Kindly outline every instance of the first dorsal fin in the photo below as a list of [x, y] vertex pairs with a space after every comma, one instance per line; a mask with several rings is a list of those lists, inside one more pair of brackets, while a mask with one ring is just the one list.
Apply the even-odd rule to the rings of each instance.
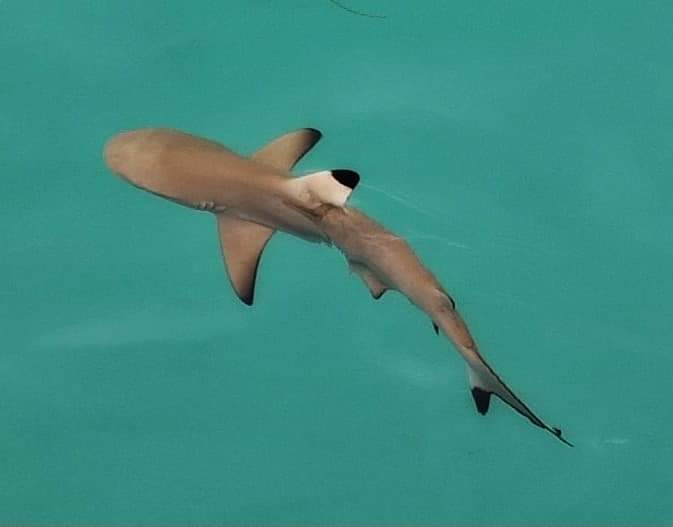
[[321, 132], [312, 128], [303, 128], [280, 136], [264, 146], [252, 155], [252, 159], [281, 170], [291, 170], [296, 163], [319, 141], [322, 136]]
[[367, 267], [361, 264], [353, 262], [349, 262], [349, 268], [360, 276], [370, 291], [371, 294], [374, 299], [379, 299], [389, 288]]
[[254, 291], [257, 270], [263, 249], [273, 234], [274, 230], [262, 225], [244, 220], [225, 213], [217, 214], [218, 230], [221, 247], [229, 279], [238, 297], [247, 305], [253, 305]]
[[311, 201], [314, 207], [324, 204], [340, 207], [345, 205], [352, 192], [358, 184], [360, 179], [359, 175], [354, 171], [346, 169], [337, 169], [333, 170], [326, 170], [312, 173], [289, 180], [289, 184], [294, 191], [305, 199]]

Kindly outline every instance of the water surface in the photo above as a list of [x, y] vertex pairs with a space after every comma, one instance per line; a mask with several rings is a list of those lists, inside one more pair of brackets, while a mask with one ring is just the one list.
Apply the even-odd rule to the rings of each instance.
[[[281, 523], [290, 524], [664, 525], [673, 523], [672, 359], [673, 229], [673, 7], [658, 2], [421, 2], [352, 0], [351, 8], [386, 16], [383, 20], [354, 15], [326, 0], [113, 2], [2, 0], [0, 4], [0, 324], [1, 522], [8, 525]], [[302, 126], [318, 127], [326, 136], [297, 171], [341, 167], [358, 169], [363, 183], [354, 196], [354, 203], [408, 238], [457, 300], [485, 354], [520, 395], [577, 445], [570, 450], [496, 401], [487, 417], [478, 416], [470, 400], [463, 363], [423, 316], [394, 293], [375, 303], [336, 251], [277, 235], [264, 253], [253, 310], [237, 302], [223, 272], [213, 219], [139, 191], [107, 173], [100, 155], [105, 140], [118, 130], [151, 125], [171, 126], [216, 139], [247, 153], [280, 133]]]

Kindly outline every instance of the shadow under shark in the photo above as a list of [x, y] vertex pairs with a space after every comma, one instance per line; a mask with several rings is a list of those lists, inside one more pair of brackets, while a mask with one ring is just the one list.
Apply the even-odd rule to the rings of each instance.
[[376, 300], [389, 290], [397, 290], [429, 316], [436, 332], [444, 332], [467, 362], [471, 392], [478, 412], [483, 415], [488, 411], [491, 395], [495, 395], [539, 427], [549, 432], [565, 444], [572, 446], [563, 436], [560, 429], [547, 425], [510, 389], [481, 355], [453, 300], [436, 278], [420, 261], [407, 242], [358, 210], [346, 205], [349, 196], [360, 180], [358, 174], [350, 170], [330, 170], [294, 177], [290, 170], [322, 137], [316, 129], [306, 128], [283, 135], [265, 146], [248, 158], [240, 156], [218, 143], [170, 129], [143, 129], [119, 134], [106, 143], [104, 155], [109, 168], [134, 185], [157, 195], [195, 209], [212, 212], [216, 217], [221, 247], [229, 279], [238, 297], [249, 306], [253, 303], [256, 273], [264, 247], [277, 229], [309, 241], [333, 244], [345, 255], [351, 270], [359, 275]]

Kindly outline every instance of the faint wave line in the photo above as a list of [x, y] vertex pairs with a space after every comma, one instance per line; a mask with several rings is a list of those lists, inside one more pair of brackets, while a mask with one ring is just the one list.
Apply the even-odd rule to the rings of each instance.
[[112, 348], [134, 344], [171, 341], [188, 341], [196, 338], [208, 338], [224, 333], [239, 330], [245, 326], [244, 318], [238, 316], [223, 318], [216, 312], [206, 314], [180, 311], [168, 312], [161, 310], [141, 310], [134, 312], [127, 309], [119, 309], [117, 313], [63, 325], [36, 337], [35, 341], [39, 346], [54, 349], [81, 349], [97, 347], [105, 347]]
[[333, 4], [342, 9], [352, 14], [365, 17], [372, 18], [381, 19], [385, 19], [386, 17], [385, 15], [375, 14], [363, 12], [349, 7], [343, 4], [337, 0], [328, 0]]
[[438, 220], [439, 218], [435, 214], [413, 204], [406, 198], [382, 189], [378, 187], [368, 184], [360, 183], [359, 187], [363, 187], [383, 195], [403, 205], [409, 209], [418, 212], [427, 216], [433, 219]]
[[471, 247], [462, 243], [453, 241], [448, 239], [441, 236], [429, 234], [421, 234], [413, 233], [406, 237], [410, 240], [417, 239], [426, 239], [439, 241], [449, 246], [469, 250], [471, 249]]
[[[441, 221], [437, 215], [413, 204], [406, 198], [369, 184], [361, 183], [360, 186], [378, 193], [404, 206], [409, 209], [424, 215], [436, 221]], [[410, 240], [415, 239], [426, 239], [439, 241], [446, 245], [468, 250], [472, 248], [467, 245], [436, 235], [431, 234], [413, 233], [405, 237]]]

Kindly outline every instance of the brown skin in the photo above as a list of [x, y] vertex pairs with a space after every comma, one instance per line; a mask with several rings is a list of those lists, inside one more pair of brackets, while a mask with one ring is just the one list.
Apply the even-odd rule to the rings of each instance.
[[266, 195], [275, 193], [285, 178], [290, 176], [271, 167], [251, 162], [217, 143], [174, 130], [160, 129], [146, 129], [118, 134], [105, 147], [105, 159], [111, 170], [136, 186], [193, 208], [203, 208], [202, 203], [212, 203], [222, 210], [229, 208], [241, 208], [251, 195], [262, 192]]
[[[465, 323], [455, 308], [455, 304], [436, 278], [420, 261], [407, 242], [357, 209], [328, 204], [293, 178], [289, 170], [295, 161], [315, 144], [317, 131], [308, 128], [279, 138], [249, 159], [238, 155], [217, 143], [174, 130], [146, 129], [118, 135], [106, 145], [105, 156], [109, 168], [136, 186], [189, 207], [215, 212], [223, 230], [221, 236], [231, 250], [228, 257], [233, 266], [255, 266], [248, 278], [249, 291], [236, 291], [243, 300], [251, 304], [257, 263], [261, 253], [238, 257], [256, 240], [261, 251], [273, 230], [281, 230], [310, 241], [327, 241], [339, 248], [377, 299], [387, 288], [397, 290], [423, 311], [453, 343], [468, 364], [473, 384], [485, 394], [495, 394], [534, 424], [550, 432], [565, 443], [560, 431], [545, 424], [514, 394], [482, 357]], [[227, 241], [226, 236], [238, 234], [239, 238]]]
[[226, 212], [275, 229], [279, 229], [310, 241], [320, 241], [322, 235], [312, 222], [302, 213], [304, 207], [316, 204], [303, 202], [289, 183], [294, 179], [291, 172], [251, 159], [240, 156], [218, 143], [175, 130], [149, 128], [118, 134], [106, 144], [104, 155], [108, 168], [135, 186], [188, 207], [215, 213]]

